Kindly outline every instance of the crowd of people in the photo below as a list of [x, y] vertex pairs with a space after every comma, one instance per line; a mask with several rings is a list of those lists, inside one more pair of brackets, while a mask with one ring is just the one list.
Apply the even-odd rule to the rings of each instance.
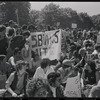
[[[56, 59], [52, 60], [48, 59], [50, 58], [45, 58], [41, 59], [41, 58], [37, 52], [35, 52], [31, 51], [31, 55], [28, 59], [24, 57], [23, 58], [23, 53], [26, 53], [30, 48], [30, 43], [31, 32], [35, 32], [39, 30], [34, 27], [34, 25], [24, 25], [21, 27], [16, 24], [13, 20], [8, 21], [10, 22], [0, 25], [0, 95], [3, 97], [94, 97], [100, 97], [100, 48], [100, 44], [96, 42], [100, 32], [92, 28], [88, 30], [89, 29], [70, 29], [68, 28], [64, 29], [66, 32], [66, 47], [65, 45], [66, 52], [61, 52], [59, 60]], [[71, 83], [74, 83], [74, 78], [79, 79], [76, 83], [79, 83], [78, 89], [78, 93], [77, 93], [72, 89], [76, 87]], [[73, 92], [69, 93], [68, 89]], [[49, 30], [50, 32], [50, 27]]]

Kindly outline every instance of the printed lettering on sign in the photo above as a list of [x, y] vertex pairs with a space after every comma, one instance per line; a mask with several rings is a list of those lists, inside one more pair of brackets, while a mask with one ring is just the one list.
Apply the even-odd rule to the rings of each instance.
[[58, 55], [60, 51], [60, 46], [58, 45], [61, 45], [60, 41], [61, 37], [61, 33], [60, 30], [55, 30], [53, 31], [48, 31], [44, 33], [45, 32], [38, 32], [33, 34], [32, 32], [31, 37], [31, 46], [33, 51], [37, 51], [38, 53], [41, 57], [41, 58], [45, 57], [49, 56], [47, 57], [54, 56], [50, 58], [55, 59], [57, 58], [58, 60]]
[[79, 75], [78, 76], [70, 78], [67, 79], [67, 83], [65, 88], [64, 95], [67, 97], [81, 97], [81, 81]]

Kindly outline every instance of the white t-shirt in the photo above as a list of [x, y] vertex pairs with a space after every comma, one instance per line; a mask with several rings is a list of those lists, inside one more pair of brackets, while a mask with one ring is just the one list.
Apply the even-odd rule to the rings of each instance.
[[50, 66], [50, 67], [45, 74], [44, 70], [40, 67], [37, 68], [35, 73], [33, 77], [34, 78], [38, 79], [37, 78], [47, 79], [47, 75], [52, 72], [55, 72], [53, 66]]

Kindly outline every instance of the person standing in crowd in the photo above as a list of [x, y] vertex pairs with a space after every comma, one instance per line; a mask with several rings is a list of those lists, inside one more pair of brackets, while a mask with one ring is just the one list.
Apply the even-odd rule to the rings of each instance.
[[16, 63], [18, 60], [22, 60], [21, 57], [21, 52], [19, 48], [15, 48], [13, 55], [13, 56], [10, 57], [8, 61], [10, 63], [12, 71], [15, 71], [16, 69]]
[[42, 60], [40, 65], [41, 66], [37, 68], [35, 73], [33, 77], [34, 78], [40, 78], [47, 79], [47, 76], [49, 73], [57, 71], [57, 70], [60, 66], [59, 62], [56, 66], [54, 66], [50, 65], [50, 61], [49, 58], [45, 58], [43, 59]]
[[[68, 67], [67, 71], [68, 69], [67, 73], [69, 74], [66, 75], [66, 79], [64, 83], [67, 83], [65, 84], [64, 95], [66, 97], [81, 97], [81, 80], [78, 66], [79, 65], [81, 64], [81, 60], [77, 65], [73, 66], [73, 64], [71, 64], [69, 60], [65, 59], [63, 62], [63, 64], [67, 69]], [[69, 61], [69, 65], [68, 63]]]
[[31, 32], [35, 32], [37, 30], [35, 26], [32, 24], [31, 23], [28, 27], [28, 30]]
[[16, 31], [16, 35], [22, 35], [22, 31], [21, 27], [18, 27]]
[[20, 26], [16, 23], [15, 22], [14, 26], [16, 34], [17, 36], [17, 30], [19, 27]]
[[14, 36], [14, 29], [13, 28], [9, 28], [8, 33], [8, 38], [7, 36], [8, 42], [7, 55], [7, 59], [9, 59], [13, 54], [13, 52], [11, 48], [10, 47], [10, 43], [12, 39]]
[[[74, 66], [75, 60], [75, 59], [72, 60], [67, 59], [63, 60], [63, 61], [61, 66], [63, 67], [61, 67], [56, 71], [60, 73], [61, 77], [62, 85], [65, 86], [66, 85], [66, 81], [68, 77], [68, 73], [69, 74], [71, 70], [70, 70], [72, 66], [77, 67], [80, 69], [80, 67], [79, 67], [82, 63], [82, 59], [75, 65]], [[80, 70], [79, 71], [80, 73]]]
[[27, 97], [53, 97], [53, 95], [51, 90], [49, 86], [47, 81], [39, 78], [31, 80], [27, 83], [26, 90]]
[[42, 60], [39, 56], [38, 53], [36, 53], [32, 51], [31, 66], [30, 70], [29, 68], [30, 76], [33, 76], [37, 68], [40, 67], [41, 61]]
[[0, 25], [0, 54], [2, 54], [6, 55], [7, 53], [8, 44], [6, 36], [5, 37], [6, 27], [4, 25]]
[[27, 70], [29, 73], [29, 78], [31, 75], [32, 74], [33, 77], [33, 73], [31, 73], [32, 63], [31, 65], [32, 62], [31, 61], [32, 56], [31, 58], [31, 49], [29, 41], [30, 42], [27, 38], [26, 40], [26, 44], [25, 42], [23, 49], [22, 47], [21, 53], [23, 60], [28, 62], [29, 66], [29, 69]]
[[73, 55], [74, 50], [75, 51], [77, 47], [74, 45], [70, 45], [69, 57], [69, 59], [71, 59]]
[[10, 28], [13, 28], [14, 30], [14, 34], [12, 35], [16, 36], [16, 32], [14, 26], [15, 26], [15, 22], [12, 20], [9, 21], [9, 25], [10, 26], [6, 27], [6, 34], [5, 32], [7, 38], [8, 36], [8, 32]]
[[92, 41], [90, 40], [88, 40], [84, 42], [84, 44], [85, 48], [83, 48], [87, 50], [85, 51], [89, 54], [92, 54], [94, 49], [94, 46]]
[[100, 52], [100, 44], [97, 44], [96, 43], [95, 48], [92, 54], [94, 55], [94, 59], [98, 59], [98, 55]]
[[48, 74], [47, 79], [49, 83], [49, 84], [51, 91], [52, 89], [53, 97], [64, 97], [64, 92], [63, 94], [64, 90], [63, 86], [61, 86], [61, 80], [60, 73], [54, 72], [52, 72]]
[[22, 36], [24, 32], [28, 31], [27, 26], [25, 23], [23, 26], [22, 24]]
[[55, 72], [54, 71], [53, 67], [50, 66], [50, 60], [48, 58], [44, 58], [44, 60], [43, 58], [40, 65], [41, 66], [37, 68], [33, 77], [34, 78], [40, 78], [47, 79], [47, 75], [51, 72]]
[[6, 86], [7, 92], [5, 93], [5, 97], [14, 97], [21, 96], [19, 97], [24, 96], [26, 96], [26, 88], [28, 77], [28, 73], [26, 72], [27, 66], [27, 62], [20, 60], [18, 62], [17, 60], [16, 67], [16, 71], [12, 72], [9, 77], [7, 81], [6, 82]]
[[[11, 68], [9, 63], [7, 62], [6, 61], [6, 56], [4, 55], [0, 55], [0, 89], [5, 89], [5, 85], [6, 81], [9, 76], [11, 72]], [[1, 92], [0, 91], [0, 93], [1, 93]]]
[[0, 69], [1, 75], [2, 73], [6, 75], [7, 77], [8, 78], [11, 72], [11, 67], [9, 63], [7, 62], [6, 61], [6, 55], [0, 55]]
[[64, 87], [66, 85], [64, 85], [68, 77], [67, 78], [68, 75], [70, 66], [72, 66], [72, 61], [70, 60], [68, 60], [66, 66], [64, 63], [63, 65], [63, 61], [61, 66], [63, 67], [61, 67], [57, 70], [58, 74], [59, 72], [61, 77], [61, 82]]
[[84, 83], [84, 85], [90, 84], [88, 85], [93, 85], [99, 82], [97, 81], [99, 80], [95, 80], [97, 79], [96, 72], [96, 66], [95, 62], [91, 61], [90, 61], [86, 63], [82, 74], [82, 78]]
[[26, 38], [28, 38], [30, 34], [30, 32], [25, 32], [24, 35], [18, 35], [14, 37], [10, 40], [8, 49], [6, 50], [8, 50], [7, 59], [7, 60], [11, 57], [13, 53], [15, 48], [19, 48], [20, 50], [24, 47], [26, 40]]
[[99, 79], [97, 78], [99, 78], [98, 71], [96, 69], [96, 65], [94, 61], [90, 61], [86, 63], [82, 73], [82, 75], [83, 87], [85, 96], [88, 97], [90, 90], [94, 85], [98, 84]]
[[8, 35], [7, 39], [8, 37], [8, 44], [9, 42], [14, 36], [14, 29], [13, 28], [9, 28], [7, 36]]

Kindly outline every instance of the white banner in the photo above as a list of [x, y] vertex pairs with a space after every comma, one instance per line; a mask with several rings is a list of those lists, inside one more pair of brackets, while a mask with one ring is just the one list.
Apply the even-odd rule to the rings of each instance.
[[31, 33], [31, 46], [32, 50], [38, 52], [38, 53], [41, 57], [42, 58], [46, 58], [46, 57], [50, 59], [50, 60], [59, 59], [61, 50], [61, 30], [59, 29], [60, 30], [55, 30], [51, 31], [41, 32]]
[[70, 78], [67, 79], [67, 81], [64, 93], [65, 97], [81, 97], [81, 80], [79, 76], [78, 74], [78, 76]]

